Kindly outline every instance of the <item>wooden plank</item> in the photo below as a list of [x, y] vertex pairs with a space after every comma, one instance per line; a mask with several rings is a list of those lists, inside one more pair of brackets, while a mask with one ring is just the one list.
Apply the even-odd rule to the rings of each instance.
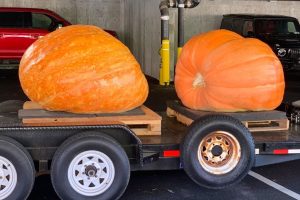
[[138, 135], [161, 135], [161, 116], [156, 113], [150, 109], [143, 105], [141, 107], [137, 108], [139, 111], [132, 110], [124, 113], [109, 113], [89, 115], [74, 114], [70, 113], [58, 112], [54, 112], [42, 110], [40, 106], [34, 103], [30, 102], [26, 102], [23, 107], [24, 109], [19, 111], [20, 116], [24, 125], [27, 126], [74, 126], [97, 125], [108, 125], [123, 124], [128, 126]]
[[[282, 112], [278, 111], [273, 112], [274, 111], [264, 111], [262, 116], [266, 117], [271, 116], [272, 119], [267, 118], [257, 117], [261, 112], [253, 114], [249, 112], [245, 113], [235, 113], [232, 115], [233, 113], [216, 113], [219, 114], [225, 114], [229, 115], [238, 119], [252, 132], [278, 131], [283, 130], [288, 130], [289, 128], [289, 122], [285, 115], [284, 118]], [[178, 103], [175, 102], [170, 108], [168, 103], [167, 112], [167, 116], [172, 117], [176, 117], [177, 120], [182, 123], [186, 125], [190, 125], [194, 120], [200, 117], [204, 116], [208, 114], [213, 114], [210, 112], [196, 111], [195, 113], [192, 109], [193, 114], [189, 114], [189, 109], [182, 106]], [[279, 118], [279, 119], [272, 116], [272, 112], [276, 116], [280, 117]], [[200, 115], [195, 115], [196, 112], [200, 113], [198, 114]], [[184, 108], [186, 110], [183, 112]], [[251, 116], [246, 116], [248, 114]], [[246, 119], [250, 119], [249, 121]]]

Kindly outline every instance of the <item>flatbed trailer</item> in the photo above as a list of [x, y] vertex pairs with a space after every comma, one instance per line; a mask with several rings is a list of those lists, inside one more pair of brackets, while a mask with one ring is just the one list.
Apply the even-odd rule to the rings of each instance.
[[[176, 118], [167, 116], [167, 112], [157, 112], [162, 118], [161, 135], [143, 135], [137, 136], [128, 125], [114, 123], [94, 124], [74, 124], [49, 126], [24, 124], [18, 117], [17, 110], [11, 110], [8, 102], [6, 112], [1, 112], [0, 123], [0, 179], [0, 199], [26, 199], [30, 193], [34, 183], [35, 176], [41, 174], [50, 172], [53, 187], [61, 199], [117, 199], [123, 194], [129, 181], [130, 171], [161, 170], [169, 170], [184, 169], [191, 178], [198, 184], [205, 187], [214, 189], [223, 188], [238, 182], [247, 174], [251, 167], [271, 164], [300, 159], [300, 125], [292, 125], [285, 131], [254, 132], [250, 134], [246, 131], [247, 139], [249, 143], [244, 146], [244, 140], [238, 134], [231, 137], [229, 129], [224, 128], [225, 139], [216, 140], [217, 148], [212, 148], [208, 150], [213, 142], [206, 142], [204, 158], [211, 155], [212, 162], [208, 159], [202, 170], [198, 167], [203, 165], [199, 160], [204, 151], [198, 146], [201, 140], [188, 140], [198, 142], [196, 151], [197, 155], [192, 161], [187, 161], [188, 156], [193, 154], [193, 144], [188, 143], [187, 139], [196, 128], [202, 129], [198, 126], [203, 122], [207, 124], [216, 124], [206, 122], [202, 119], [188, 126], [178, 122]], [[231, 151], [230, 147], [232, 141], [232, 146], [238, 145], [239, 149], [228, 154], [228, 162], [222, 158], [223, 152]], [[222, 159], [215, 163], [213, 159], [218, 156]], [[209, 115], [221, 123], [218, 127], [222, 127], [222, 118], [220, 120]], [[225, 121], [234, 119], [224, 117]], [[243, 128], [241, 123], [233, 127], [239, 126]], [[229, 150], [221, 146], [228, 146]], [[224, 167], [224, 174], [220, 168]], [[250, 145], [253, 138], [253, 146]], [[199, 172], [194, 170], [199, 168]]]

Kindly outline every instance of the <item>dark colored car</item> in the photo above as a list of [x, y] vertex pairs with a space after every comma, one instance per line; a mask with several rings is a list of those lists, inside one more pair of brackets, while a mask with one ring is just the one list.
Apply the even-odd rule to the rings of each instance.
[[276, 15], [259, 15], [237, 14], [230, 14], [228, 15], [224, 15], [221, 25], [221, 29], [227, 29], [235, 32], [245, 37], [250, 37], [257, 38], [263, 41], [269, 45], [277, 55], [281, 61], [285, 70], [296, 69], [300, 69], [300, 26], [298, 21], [296, 18], [292, 17]]
[[[66, 20], [55, 13], [49, 10], [44, 9], [28, 8], [12, 8], [0, 7], [0, 69], [11, 69], [18, 68], [18, 65], [22, 56], [26, 50], [33, 42], [58, 28], [70, 25], [72, 24]], [[117, 37], [116, 33], [113, 31], [106, 30], [107, 32], [116, 37]]]

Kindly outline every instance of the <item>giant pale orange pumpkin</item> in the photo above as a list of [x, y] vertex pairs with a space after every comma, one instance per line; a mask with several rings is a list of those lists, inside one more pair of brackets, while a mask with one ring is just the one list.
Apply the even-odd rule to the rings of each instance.
[[271, 110], [277, 107], [282, 101], [285, 87], [283, 71], [281, 63], [268, 45], [256, 39], [244, 38], [235, 33], [224, 30], [216, 30], [204, 34], [198, 35], [189, 40], [183, 49], [176, 66], [175, 83], [176, 92], [184, 105], [190, 108], [199, 110], [231, 112], [242, 111], [250, 111]]
[[33, 101], [38, 103], [44, 108], [49, 110], [82, 113], [120, 112], [132, 109], [142, 104], [145, 100], [148, 94], [148, 85], [138, 63], [126, 46], [109, 34], [97, 27], [84, 25], [74, 25], [57, 30], [36, 41], [25, 53], [20, 63], [19, 74], [21, 85], [26, 95]]

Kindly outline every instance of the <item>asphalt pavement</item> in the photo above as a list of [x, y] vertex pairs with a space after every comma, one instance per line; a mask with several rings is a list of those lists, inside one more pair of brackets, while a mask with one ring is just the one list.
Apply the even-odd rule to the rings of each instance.
[[[286, 200], [295, 199], [279, 190], [275, 189], [272, 187], [249, 175], [239, 184], [229, 188], [220, 190], [208, 190], [197, 185], [181, 170], [174, 171], [161, 171], [139, 172], [132, 172], [129, 184], [121, 200], [200, 200], [211, 200], [209, 199], [218, 200], [266, 200], [270, 199], [275, 200]], [[300, 169], [299, 171], [300, 161], [286, 162], [288, 163], [267, 166], [251, 169], [253, 171], [286, 188], [300, 195]], [[44, 175], [37, 178], [30, 200], [54, 200], [58, 199], [52, 187], [50, 179], [48, 175]]]
[[[197, 185], [185, 174], [183, 170], [167, 171], [133, 172], [127, 189], [122, 198], [124, 200], [154, 200], [158, 199], [169, 200], [185, 199], [187, 200], [210, 199], [218, 200], [229, 199], [247, 199], [251, 200], [270, 199], [275, 200], [296, 199], [300, 199], [300, 160], [285, 163], [253, 168], [251, 172], [241, 183], [229, 188], [221, 190], [208, 190]], [[27, 100], [20, 87], [16, 74], [4, 75], [0, 75], [0, 102], [7, 100]], [[29, 198], [31, 200], [54, 200], [58, 199], [52, 187], [49, 175], [43, 175], [36, 178], [35, 186]], [[287, 85], [284, 102], [294, 101], [300, 99], [300, 72], [290, 72], [286, 78]], [[146, 102], [150, 105], [155, 105], [155, 101], [151, 99]], [[171, 94], [167, 97], [174, 97], [177, 95]], [[164, 109], [163, 105], [158, 109]]]

